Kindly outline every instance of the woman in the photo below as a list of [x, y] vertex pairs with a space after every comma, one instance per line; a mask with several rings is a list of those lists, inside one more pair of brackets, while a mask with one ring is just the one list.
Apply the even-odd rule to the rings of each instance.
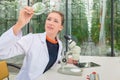
[[25, 57], [23, 62], [23, 66], [22, 66], [20, 71], [15, 80], [36, 80], [38, 77], [49, 69], [57, 63], [60, 57], [60, 56], [62, 49], [62, 44], [57, 35], [59, 34], [59, 33], [63, 28], [64, 17], [63, 14], [57, 11], [50, 12], [47, 17], [45, 24], [45, 31], [44, 33], [34, 34], [29, 34], [25, 36], [22, 37], [21, 35], [22, 33], [22, 28], [29, 22], [32, 17], [34, 13], [34, 11], [30, 6], [29, 8], [28, 6], [22, 9], [21, 8], [19, 15], [18, 20], [15, 25], [3, 34], [0, 38], [0, 59], [6, 59], [17, 55], [24, 54], [25, 54]]

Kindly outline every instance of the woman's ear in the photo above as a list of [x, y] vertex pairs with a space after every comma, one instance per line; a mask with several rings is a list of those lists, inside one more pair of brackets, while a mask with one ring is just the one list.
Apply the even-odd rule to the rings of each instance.
[[62, 27], [61, 25], [59, 30], [61, 31], [63, 29], [63, 25]]
[[59, 29], [60, 32], [62, 29]]

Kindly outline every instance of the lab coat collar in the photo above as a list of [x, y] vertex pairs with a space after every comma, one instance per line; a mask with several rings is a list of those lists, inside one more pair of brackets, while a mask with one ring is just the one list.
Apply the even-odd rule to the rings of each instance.
[[[42, 37], [40, 37], [42, 42], [46, 43], [46, 33], [45, 31], [42, 35], [41, 33]], [[58, 36], [58, 34], [56, 38], [58, 42], [59, 44], [60, 42], [60, 41]]]

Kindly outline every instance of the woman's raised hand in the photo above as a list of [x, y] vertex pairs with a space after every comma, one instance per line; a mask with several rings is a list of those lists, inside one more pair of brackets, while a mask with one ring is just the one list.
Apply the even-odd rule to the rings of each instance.
[[20, 31], [30, 20], [34, 14], [34, 11], [32, 7], [27, 6], [25, 7], [24, 8], [20, 10], [18, 20], [14, 26], [13, 29], [14, 34], [17, 35]]

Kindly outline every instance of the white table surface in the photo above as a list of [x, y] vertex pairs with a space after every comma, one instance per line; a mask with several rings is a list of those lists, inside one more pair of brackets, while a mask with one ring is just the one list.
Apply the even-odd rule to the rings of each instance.
[[54, 69], [50, 70], [46, 73], [40, 77], [40, 80], [86, 80], [86, 76], [90, 74], [95, 71], [96, 72], [100, 75], [99, 76], [100, 80], [120, 80], [120, 57], [104, 57], [88, 56], [81, 56], [80, 59], [81, 62], [94, 62], [101, 65], [100, 67], [85, 68], [84, 67], [82, 76], [79, 76], [65, 75], [57, 72], [57, 69], [61, 66], [59, 65]]
[[[84, 68], [83, 67], [83, 71], [82, 76], [75, 76], [62, 74], [57, 72], [58, 68], [62, 65], [57, 64], [59, 65], [53, 69], [52, 69], [48, 71], [38, 79], [41, 80], [86, 80], [86, 76], [90, 74], [95, 71], [96, 72], [99, 74], [100, 80], [120, 80], [120, 57], [106, 57], [90, 56], [81, 56], [80, 59], [81, 62], [93, 62], [101, 65], [100, 67]], [[14, 79], [15, 75], [10, 75], [10, 80], [14, 80], [13, 77]], [[67, 65], [71, 67], [72, 66], [74, 65]], [[75, 65], [74, 67], [76, 67]]]

